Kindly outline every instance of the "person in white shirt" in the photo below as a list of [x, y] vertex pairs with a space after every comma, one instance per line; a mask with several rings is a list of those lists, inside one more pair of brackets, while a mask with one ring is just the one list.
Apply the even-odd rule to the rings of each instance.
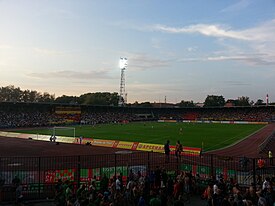
[[119, 177], [118, 175], [115, 183], [116, 189], [118, 191], [122, 190], [121, 189], [121, 182], [119, 178]]

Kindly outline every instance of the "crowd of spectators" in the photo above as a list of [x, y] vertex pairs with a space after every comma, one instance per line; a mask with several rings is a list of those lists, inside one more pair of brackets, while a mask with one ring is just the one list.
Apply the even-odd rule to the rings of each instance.
[[275, 121], [275, 107], [247, 108], [207, 108], [179, 109], [181, 110], [167, 108], [159, 109], [152, 109], [148, 108], [148, 111], [141, 111], [146, 113], [141, 113], [137, 110], [130, 111], [130, 109], [126, 111], [120, 110], [119, 108], [113, 111], [106, 111], [102, 110], [100, 111], [92, 110], [94, 111], [85, 110], [80, 113], [74, 114], [69, 112], [68, 114], [64, 113], [62, 115], [55, 113], [53, 108], [47, 110], [47, 109], [36, 108], [30, 109], [32, 107], [19, 109], [15, 107], [16, 108], [7, 110], [0, 108], [0, 128], [25, 127], [33, 127], [68, 124], [90, 124], [119, 123], [137, 121], [145, 121], [161, 119], [168, 120], [174, 120], [178, 121], [187, 120], [212, 121], [260, 121], [258, 122], [267, 121]]
[[48, 112], [30, 111], [1, 111], [0, 109], [0, 128], [5, 128], [24, 127], [48, 126], [49, 122], [49, 118], [50, 120], [52, 116], [52, 114]]
[[56, 186], [56, 197], [57, 205], [81, 205], [109, 206], [113, 205], [126, 206], [143, 206], [148, 205], [152, 206], [171, 205], [184, 205], [184, 202], [188, 200], [187, 195], [191, 195], [191, 192], [195, 192], [194, 181], [193, 182], [194, 177], [189, 173], [182, 172], [177, 175], [176, 178], [168, 175], [165, 169], [158, 167], [150, 174], [144, 175], [139, 172], [135, 173], [131, 170], [127, 178], [127, 181], [124, 182], [120, 174], [116, 177], [108, 178], [104, 175], [98, 182], [98, 187], [96, 183], [96, 179], [94, 179], [88, 184], [82, 184], [74, 193], [73, 185], [66, 181], [63, 184], [60, 180]]
[[219, 180], [209, 183], [202, 196], [207, 202], [207, 206], [274, 206], [275, 202], [275, 196], [274, 185], [275, 177], [272, 178], [266, 177], [264, 181], [257, 181], [257, 183], [245, 188], [240, 188], [240, 186], [231, 179], [226, 183], [221, 177]]
[[88, 124], [93, 125], [97, 124], [114, 123], [119, 123], [136, 121], [140, 120], [140, 118], [133, 114], [129, 113], [108, 112], [85, 112], [81, 114], [81, 123], [84, 124]]
[[59, 115], [53, 112], [47, 111], [38, 111], [40, 110], [34, 111], [1, 111], [0, 109], [0, 128], [17, 128], [38, 127], [44, 127], [56, 125], [62, 125], [68, 123], [79, 123], [79, 121], [72, 121], [69, 116], [65, 115]]
[[171, 112], [165, 111], [157, 113], [156, 115], [159, 119], [174, 120], [188, 120], [211, 121], [251, 121], [253, 122], [258, 121], [256, 122], [270, 121], [275, 120], [275, 107], [271, 107], [267, 108], [265, 107], [261, 107], [263, 108], [210, 108], [206, 109], [204, 108], [196, 109], [192, 109], [184, 111], [179, 110], [178, 112], [174, 111], [175, 112]]
[[265, 108], [241, 108], [213, 109], [208, 109], [201, 111], [203, 112], [198, 113], [198, 119], [203, 120], [214, 120], [221, 121], [225, 120], [230, 121], [252, 121], [252, 122], [256, 121], [260, 122], [265, 121], [269, 121], [273, 119], [275, 119], [275, 108], [269, 107], [271, 108], [267, 108], [263, 107]]
[[187, 202], [192, 205], [190, 197], [195, 195], [201, 198], [202, 205], [213, 206], [274, 206], [275, 200], [275, 191], [273, 190], [275, 178], [267, 178], [263, 181], [259, 182], [255, 185], [251, 185], [250, 187], [242, 188], [231, 178], [226, 181], [221, 175], [217, 180], [207, 179], [207, 185], [201, 185], [202, 179], [199, 175], [193, 176], [191, 172], [186, 172], [180, 171], [174, 175], [169, 175], [164, 168], [157, 167], [154, 171], [149, 174], [144, 175], [139, 172], [135, 173], [131, 170], [125, 183], [120, 175], [109, 178], [105, 175], [100, 179], [97, 180], [95, 176], [88, 184], [83, 184], [78, 188], [74, 189], [74, 186], [67, 180], [63, 182], [59, 180], [55, 187], [55, 200], [58, 205], [69, 205], [84, 206], [88, 205], [99, 206], [171, 206], [178, 206], [183, 205]]

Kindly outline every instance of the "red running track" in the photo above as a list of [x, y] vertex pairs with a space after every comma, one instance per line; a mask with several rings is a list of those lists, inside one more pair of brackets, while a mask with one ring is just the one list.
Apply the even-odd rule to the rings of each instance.
[[[23, 156], [64, 156], [85, 155], [108, 154], [113, 154], [118, 151], [123, 150], [121, 149], [81, 145], [61, 143], [57, 146], [55, 143], [25, 139], [2, 137], [0, 137], [0, 156], [18, 156], [16, 157]], [[254, 158], [259, 157], [258, 151], [258, 147], [275, 129], [275, 123], [266, 126], [260, 130], [243, 140], [238, 143], [226, 148], [209, 152], [207, 153], [220, 155], [225, 156], [244, 156]], [[275, 153], [275, 145], [269, 145], [274, 155]]]
[[[258, 148], [260, 144], [264, 142], [265, 139], [271, 135], [274, 130], [275, 132], [275, 124], [273, 123], [274, 124], [269, 124], [262, 129], [241, 141], [233, 145], [226, 148], [221, 149], [209, 152], [207, 153], [211, 154], [215, 154], [225, 156], [244, 156], [254, 158], [260, 157], [259, 156]], [[273, 154], [275, 154], [275, 146], [273, 142], [273, 145], [269, 145]], [[267, 154], [262, 155], [267, 157]]]

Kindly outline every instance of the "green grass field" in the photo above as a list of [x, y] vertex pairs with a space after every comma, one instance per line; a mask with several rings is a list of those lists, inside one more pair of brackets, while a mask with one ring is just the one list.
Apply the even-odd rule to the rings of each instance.
[[[76, 137], [82, 136], [101, 139], [120, 140], [125, 141], [163, 144], [169, 139], [171, 145], [175, 145], [177, 140], [180, 140], [184, 146], [197, 147], [201, 147], [203, 141], [203, 150], [212, 150], [224, 147], [242, 139], [263, 127], [265, 125], [260, 125], [228, 124], [210, 124], [188, 123], [164, 123], [151, 122], [147, 123], [141, 123], [117, 124], [108, 124], [92, 126], [75, 126]], [[52, 128], [48, 129], [18, 130], [18, 132], [24, 133], [45, 134], [52, 135]], [[56, 136], [73, 136], [73, 130], [60, 130], [56, 132]], [[180, 128], [182, 128], [182, 132], [180, 132]]]

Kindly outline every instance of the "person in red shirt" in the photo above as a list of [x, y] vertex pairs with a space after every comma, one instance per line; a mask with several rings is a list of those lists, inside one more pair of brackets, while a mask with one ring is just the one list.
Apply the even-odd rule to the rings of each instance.
[[179, 181], [176, 181], [174, 185], [174, 189], [173, 194], [174, 198], [177, 199], [181, 192], [181, 185]]
[[261, 157], [262, 158], [258, 159], [257, 164], [258, 164], [258, 168], [262, 169], [263, 168], [265, 164], [265, 160]]

